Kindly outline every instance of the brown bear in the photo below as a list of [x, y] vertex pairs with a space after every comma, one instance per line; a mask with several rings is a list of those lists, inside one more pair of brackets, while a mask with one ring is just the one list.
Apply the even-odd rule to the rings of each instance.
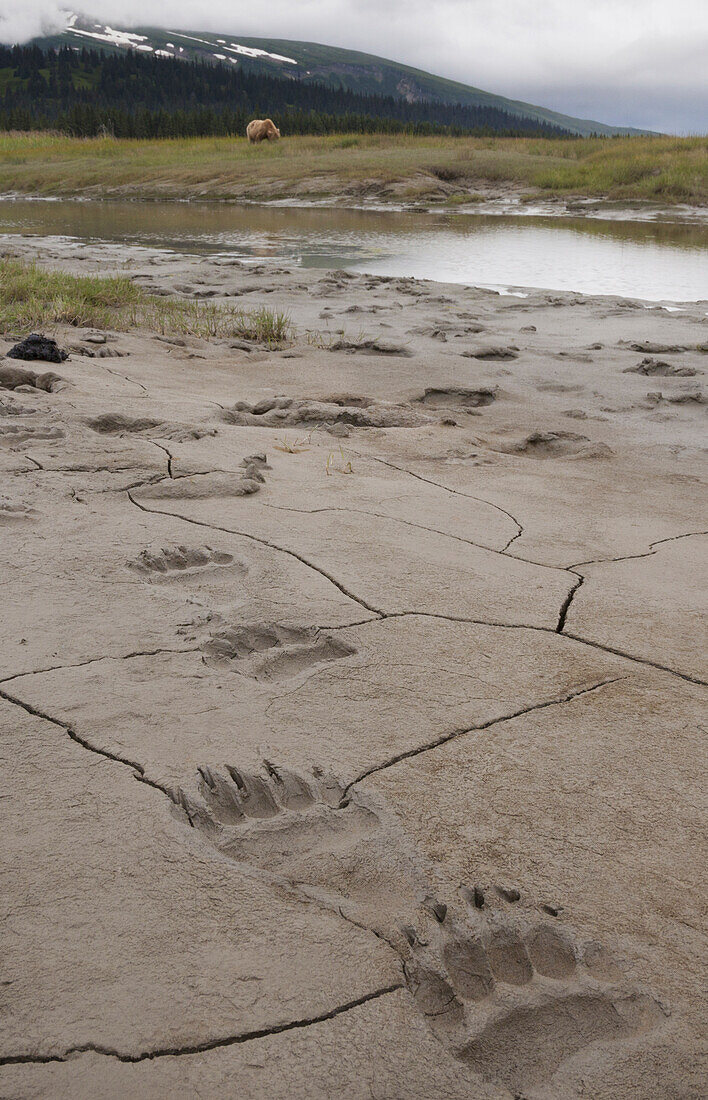
[[257, 143], [266, 140], [278, 140], [280, 137], [280, 131], [274, 124], [272, 120], [269, 118], [264, 120], [257, 119], [250, 122], [247, 127], [246, 132], [249, 143]]

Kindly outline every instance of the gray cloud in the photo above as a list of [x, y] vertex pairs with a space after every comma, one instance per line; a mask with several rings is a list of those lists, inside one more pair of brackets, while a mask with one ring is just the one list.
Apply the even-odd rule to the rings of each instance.
[[[206, 10], [192, 0], [96, 0], [85, 7], [99, 19], [121, 25], [154, 24], [190, 30], [207, 30], [324, 42], [382, 55], [492, 91], [604, 121], [682, 132], [708, 131], [708, 6], [704, 0], [617, 0], [553, 0], [439, 0], [433, 5], [427, 0], [334, 0], [271, 0], [267, 6], [235, 5], [228, 0], [214, 0]], [[23, 41], [61, 25], [61, 0], [0, 0], [0, 41]]]
[[27, 0], [23, 3], [6, 3], [5, 0], [0, 0], [0, 42], [7, 43], [23, 42], [34, 36], [52, 32], [62, 25], [65, 20], [60, 0]]

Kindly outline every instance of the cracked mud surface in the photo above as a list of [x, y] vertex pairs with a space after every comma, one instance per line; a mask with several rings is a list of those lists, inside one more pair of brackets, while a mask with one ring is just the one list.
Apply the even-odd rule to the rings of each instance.
[[[46, 240], [39, 259], [77, 271], [124, 271], [169, 293], [234, 296], [248, 308], [275, 303], [294, 319], [294, 346], [278, 351], [132, 334], [57, 332], [72, 354], [52, 377], [0, 362], [4, 630], [0, 636], [0, 815], [9, 858], [3, 867], [1, 1097], [174, 1096], [381, 1100], [569, 1100], [696, 1100], [703, 1095], [705, 1002], [701, 992], [705, 899], [700, 873], [705, 692], [705, 404], [692, 398], [706, 370], [704, 307], [673, 314], [631, 303], [532, 292], [522, 301], [475, 289], [334, 273], [326, 278], [107, 245], [75, 250]], [[661, 377], [662, 399], [646, 397], [651, 375]]]

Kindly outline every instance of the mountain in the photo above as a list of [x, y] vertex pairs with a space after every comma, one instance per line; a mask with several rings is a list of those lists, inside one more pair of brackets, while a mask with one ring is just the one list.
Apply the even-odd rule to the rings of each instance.
[[412, 103], [399, 96], [363, 94], [319, 81], [299, 80], [200, 59], [181, 60], [160, 50], [123, 49], [116, 52], [69, 46], [44, 50], [32, 44], [25, 46], [0, 46], [0, 130], [57, 130], [83, 138], [109, 133], [119, 138], [144, 138], [234, 135], [245, 131], [249, 119], [271, 113], [290, 135], [347, 133], [352, 134], [393, 133], [421, 134], [535, 136], [560, 138], [572, 136], [559, 127], [487, 106], [465, 106], [424, 99]]
[[607, 125], [596, 121], [576, 118], [541, 107], [510, 99], [373, 55], [314, 43], [148, 27], [118, 28], [100, 23], [88, 17], [70, 14], [65, 31], [32, 41], [42, 49], [85, 46], [111, 53], [122, 53], [131, 49], [140, 53], [190, 60], [201, 59], [250, 72], [273, 75], [295, 81], [323, 83], [364, 95], [393, 96], [411, 103], [428, 101], [479, 108], [489, 107], [523, 119], [552, 125], [578, 135], [640, 134], [646, 131]]

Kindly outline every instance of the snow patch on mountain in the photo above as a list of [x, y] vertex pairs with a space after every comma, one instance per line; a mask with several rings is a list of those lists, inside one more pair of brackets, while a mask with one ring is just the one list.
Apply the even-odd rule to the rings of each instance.
[[147, 44], [147, 36], [132, 33], [111, 28], [110, 26], [103, 26], [96, 24], [100, 31], [89, 31], [72, 27], [68, 28], [72, 34], [97, 40], [113, 45], [145, 51], [153, 52], [153, 47]]
[[[270, 60], [296, 65], [298, 64], [295, 59], [263, 50], [244, 46], [232, 41], [229, 46], [224, 45], [223, 48], [231, 52], [253, 58], [266, 58]], [[180, 32], [168, 31], [177, 37], [196, 42], [200, 44], [212, 47], [217, 44], [222, 44], [223, 40], [217, 40], [211, 41], [192, 35]]]
[[265, 57], [270, 59], [295, 65], [298, 65], [295, 59], [285, 56], [268, 52], [261, 49], [251, 48], [232, 42], [229, 47], [235, 52], [252, 58]]
[[[157, 49], [149, 43], [148, 36], [121, 30], [99, 23], [76, 25], [80, 17], [74, 13], [68, 13], [67, 18], [66, 31], [73, 35], [98, 41], [114, 46], [145, 52], [151, 52], [158, 56], [165, 57], [178, 56], [178, 53], [170, 53], [164, 49]], [[173, 36], [208, 47], [214, 52], [214, 47], [220, 47], [224, 52], [211, 53], [217, 60], [238, 63], [234, 58], [226, 54], [234, 54], [255, 59], [263, 59], [284, 64], [297, 65], [297, 61], [293, 58], [259, 49], [248, 47], [232, 41], [228, 46], [225, 39], [207, 39], [182, 32], [168, 31]], [[184, 52], [183, 47], [176, 47], [174, 43], [167, 41], [166, 46], [173, 51]], [[87, 29], [90, 25], [94, 29]]]

